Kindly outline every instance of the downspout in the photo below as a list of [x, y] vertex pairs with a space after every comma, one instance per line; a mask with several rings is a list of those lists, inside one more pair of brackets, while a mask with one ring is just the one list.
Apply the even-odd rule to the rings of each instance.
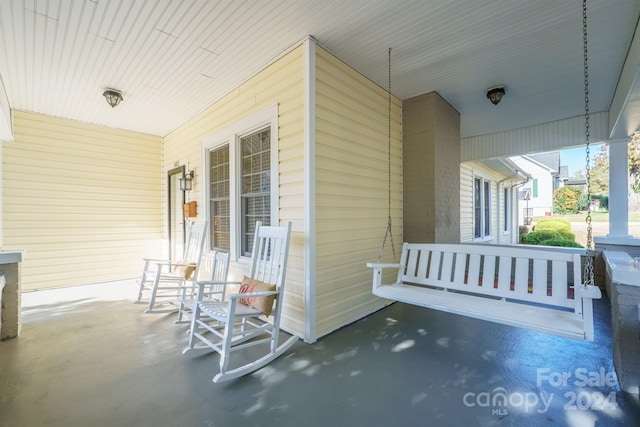
[[[519, 183], [517, 183], [511, 186], [513, 193], [513, 188], [517, 188], [521, 187], [528, 182], [532, 178], [529, 176], [525, 176], [525, 180]], [[516, 209], [516, 223], [519, 224], [519, 213], [520, 209]], [[510, 233], [510, 240], [513, 241], [513, 236], [514, 230], [512, 229]], [[518, 241], [519, 243], [519, 238]]]

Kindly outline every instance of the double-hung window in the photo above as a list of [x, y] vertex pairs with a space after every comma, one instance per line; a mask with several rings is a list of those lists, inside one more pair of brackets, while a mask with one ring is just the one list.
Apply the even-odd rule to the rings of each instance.
[[277, 224], [276, 212], [272, 207], [277, 205], [277, 182], [273, 182], [277, 174], [277, 111], [274, 107], [254, 115], [218, 134], [203, 143], [206, 177], [208, 185], [205, 189], [205, 197], [208, 201], [206, 217], [210, 220], [210, 245], [212, 249], [230, 252], [233, 259], [251, 255], [256, 221], [260, 221], [264, 225]]
[[491, 182], [479, 176], [475, 176], [474, 179], [473, 197], [474, 221], [474, 238], [480, 240], [487, 240], [491, 238]]

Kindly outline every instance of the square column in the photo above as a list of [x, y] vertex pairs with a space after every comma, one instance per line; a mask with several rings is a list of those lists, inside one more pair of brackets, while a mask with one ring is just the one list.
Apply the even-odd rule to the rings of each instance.
[[628, 231], [628, 197], [629, 193], [628, 184], [628, 140], [618, 140], [616, 141], [609, 141], [609, 232], [608, 237], [621, 237], [626, 238], [630, 237]]

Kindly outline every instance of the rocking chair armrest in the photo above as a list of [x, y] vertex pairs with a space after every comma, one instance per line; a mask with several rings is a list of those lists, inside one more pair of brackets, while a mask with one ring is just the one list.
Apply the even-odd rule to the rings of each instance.
[[194, 286], [202, 287], [206, 285], [225, 285], [223, 286], [232, 285], [240, 285], [243, 283], [236, 281], [194, 281]]
[[143, 261], [156, 262], [163, 262], [172, 261], [165, 258], [143, 258]]
[[[201, 295], [226, 294], [226, 287], [229, 285], [240, 285], [242, 282], [226, 281], [194, 281], [192, 285], [186, 285], [189, 287], [197, 290], [198, 295], [203, 296]], [[223, 286], [224, 288], [223, 290], [205, 291], [205, 285], [214, 286]]]
[[156, 265], [161, 266], [188, 266], [194, 264], [193, 262], [186, 262], [183, 260], [179, 261], [169, 260], [158, 260], [158, 262], [155, 262]]
[[262, 297], [272, 295], [277, 295], [281, 292], [279, 290], [276, 290], [272, 291], [265, 291], [246, 293], [238, 293], [229, 295], [228, 297], [235, 300], [240, 299], [256, 297]]

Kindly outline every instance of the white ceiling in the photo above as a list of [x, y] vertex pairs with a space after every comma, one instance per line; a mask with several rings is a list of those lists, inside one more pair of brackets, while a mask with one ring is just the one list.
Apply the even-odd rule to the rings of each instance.
[[[584, 111], [582, 25], [582, 0], [218, 0], [0, 0], [0, 76], [11, 108], [165, 136], [247, 79], [289, 48], [309, 36], [386, 89], [388, 76], [387, 51], [392, 46], [392, 93], [404, 99], [436, 90], [461, 113], [461, 131], [463, 138], [581, 115]], [[640, 0], [589, 0], [588, 9], [590, 111], [608, 110], [640, 16]], [[125, 100], [115, 109], [108, 106], [101, 94], [106, 87], [122, 90]], [[507, 92], [499, 106], [491, 105], [484, 94], [487, 87], [504, 84]], [[638, 99], [638, 93], [629, 93], [627, 98]], [[637, 77], [640, 64], [635, 64]]]

